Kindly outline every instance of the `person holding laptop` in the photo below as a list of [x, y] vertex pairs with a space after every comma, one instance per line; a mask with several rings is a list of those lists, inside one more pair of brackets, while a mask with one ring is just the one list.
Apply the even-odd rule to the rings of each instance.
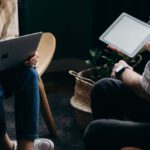
[[[141, 148], [144, 150], [150, 150], [150, 144], [149, 142], [150, 138], [150, 61], [148, 61], [145, 67], [142, 75], [135, 72], [132, 67], [128, 65], [125, 61], [121, 60], [117, 63], [116, 63], [112, 69], [111, 78], [104, 78], [98, 81], [94, 86], [91, 93], [91, 107], [93, 114], [94, 119], [88, 126], [85, 131], [84, 136], [84, 140], [85, 150], [119, 150], [123, 147], [136, 147]], [[146, 51], [150, 52], [150, 40], [144, 45]], [[119, 50], [109, 46], [109, 47], [117, 52], [121, 52]]]
[[[38, 130], [39, 110], [39, 104], [40, 106], [39, 98], [40, 100], [39, 93], [38, 76], [37, 72], [35, 68], [36, 68], [38, 64], [38, 60], [39, 56], [38, 53], [34, 53], [31, 57], [26, 59], [23, 66], [11, 69], [5, 70], [0, 72], [0, 150], [53, 150], [54, 146], [53, 141], [46, 139], [38, 139]], [[1, 40], [7, 38], [11, 38], [19, 35], [18, 24], [18, 15], [17, 0], [0, 0], [0, 36]], [[16, 133], [16, 137], [17, 141], [13, 141], [8, 137], [5, 119], [5, 115], [3, 101], [4, 97], [12, 94], [13, 91], [15, 98], [15, 117]]]

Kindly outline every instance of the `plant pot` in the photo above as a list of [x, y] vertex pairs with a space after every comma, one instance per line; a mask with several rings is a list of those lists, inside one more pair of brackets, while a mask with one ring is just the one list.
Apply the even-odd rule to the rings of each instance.
[[89, 78], [90, 74], [92, 73], [90, 68], [85, 70], [83, 70], [78, 73], [70, 70], [69, 73], [75, 77], [76, 81], [74, 91], [74, 95], [72, 97], [70, 102], [75, 112], [76, 121], [77, 121], [78, 125], [82, 131], [83, 130], [84, 130], [89, 123], [93, 120], [92, 116], [91, 105], [91, 100], [90, 98], [91, 90], [95, 82]]

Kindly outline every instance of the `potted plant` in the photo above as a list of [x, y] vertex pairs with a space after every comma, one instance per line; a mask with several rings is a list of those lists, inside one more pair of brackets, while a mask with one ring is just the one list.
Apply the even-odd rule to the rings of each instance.
[[89, 52], [90, 53], [89, 58], [88, 60], [85, 60], [85, 63], [89, 65], [90, 67], [77, 73], [77, 72], [70, 70], [69, 73], [74, 76], [75, 76], [76, 80], [76, 82], [74, 90], [74, 94], [71, 99], [71, 106], [74, 108], [77, 122], [80, 128], [83, 129], [86, 127], [86, 126], [92, 119], [91, 102], [90, 96], [91, 90], [95, 82], [100, 79], [106, 77], [110, 77], [113, 65], [121, 59], [126, 61], [127, 63], [133, 67], [134, 67], [141, 62], [142, 58], [141, 54], [133, 58], [129, 58], [129, 57], [123, 55], [119, 55], [119, 54], [111, 50], [105, 49], [101, 51], [101, 50], [97, 48], [93, 49], [90, 49]]
[[90, 77], [88, 77], [94, 81], [96, 81], [104, 77], [110, 77], [111, 72], [114, 65], [116, 63], [120, 60], [124, 60], [130, 65], [134, 67], [141, 62], [142, 57], [140, 56], [142, 55], [135, 56], [134, 58], [130, 58], [124, 55], [121, 55], [111, 50], [105, 49], [102, 51], [101, 51], [97, 48], [93, 49], [90, 49], [90, 58], [84, 62], [89, 65], [90, 65], [91, 71]]

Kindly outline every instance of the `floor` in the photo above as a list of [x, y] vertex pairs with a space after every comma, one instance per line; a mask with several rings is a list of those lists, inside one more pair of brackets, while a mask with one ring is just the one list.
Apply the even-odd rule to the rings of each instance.
[[[55, 150], [83, 150], [83, 146], [82, 137], [83, 133], [79, 128], [76, 121], [74, 112], [70, 104], [70, 98], [74, 95], [75, 78], [71, 76], [68, 72], [57, 72], [55, 73], [47, 73], [42, 76], [42, 77], [45, 87], [46, 93], [51, 97], [48, 97], [53, 110], [51, 111], [54, 113], [53, 116], [56, 124], [58, 128], [59, 139], [55, 138], [52, 138], [55, 144]], [[41, 127], [44, 128], [40, 130], [45, 130], [45, 127]], [[41, 133], [45, 133], [45, 131], [41, 131]]]
[[42, 77], [45, 87], [47, 93], [51, 92], [52, 93], [60, 95], [64, 94], [67, 95], [72, 95], [74, 91], [75, 80], [74, 77], [73, 77], [67, 72], [57, 72], [53, 73], [45, 73]]

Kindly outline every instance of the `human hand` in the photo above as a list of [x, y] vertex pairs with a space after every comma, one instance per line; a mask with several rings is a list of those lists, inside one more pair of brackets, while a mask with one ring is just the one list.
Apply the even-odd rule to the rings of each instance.
[[116, 78], [115, 73], [116, 68], [117, 68], [121, 65], [126, 66], [131, 70], [133, 70], [133, 68], [127, 64], [124, 60], [120, 60], [119, 62], [115, 64], [112, 70], [111, 76], [112, 78]]
[[26, 64], [24, 65], [30, 66], [34, 66], [32, 67], [37, 68], [38, 64], [39, 55], [38, 52], [35, 52], [32, 56], [26, 59], [24, 63]]
[[119, 55], [123, 55], [123, 53], [118, 49], [110, 45], [108, 45], [107, 48], [113, 50], [113, 51], [118, 53]]
[[146, 42], [144, 46], [144, 50], [148, 51], [149, 53], [150, 51], [150, 41]]

